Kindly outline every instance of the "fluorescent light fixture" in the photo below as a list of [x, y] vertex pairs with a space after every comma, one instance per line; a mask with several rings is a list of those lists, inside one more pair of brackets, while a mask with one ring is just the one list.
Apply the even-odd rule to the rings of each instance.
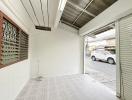
[[67, 0], [60, 0], [59, 5], [59, 7], [58, 7], [61, 12], [63, 12], [65, 5]]

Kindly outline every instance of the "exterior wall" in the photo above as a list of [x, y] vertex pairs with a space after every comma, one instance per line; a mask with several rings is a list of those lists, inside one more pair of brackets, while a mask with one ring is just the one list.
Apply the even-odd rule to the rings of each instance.
[[45, 77], [66, 75], [77, 74], [83, 73], [83, 38], [78, 35], [77, 31], [63, 24], [62, 23], [56, 31], [56, 29], [49, 32], [44, 31], [32, 30], [34, 32], [35, 38], [34, 38], [32, 43], [34, 44], [33, 47], [34, 48], [33, 50], [31, 64], [32, 68], [31, 72], [33, 78], [34, 77], [37, 75], [38, 66], [40, 67], [39, 70], [39, 74]]
[[111, 40], [106, 40], [108, 46], [116, 46], [116, 39], [109, 39]]

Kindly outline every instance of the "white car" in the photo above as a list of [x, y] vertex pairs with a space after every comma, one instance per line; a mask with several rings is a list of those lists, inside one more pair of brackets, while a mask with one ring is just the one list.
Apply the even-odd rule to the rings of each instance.
[[92, 52], [91, 55], [91, 59], [94, 61], [99, 60], [106, 61], [110, 64], [115, 64], [116, 62], [116, 55], [115, 54], [108, 51], [102, 50], [96, 50]]

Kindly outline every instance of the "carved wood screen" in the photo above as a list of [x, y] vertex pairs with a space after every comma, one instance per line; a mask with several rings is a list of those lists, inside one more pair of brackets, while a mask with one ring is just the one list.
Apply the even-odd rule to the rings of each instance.
[[0, 68], [2, 68], [9, 65], [20, 61], [28, 58], [28, 35], [16, 24], [8, 17], [3, 13], [0, 10]]

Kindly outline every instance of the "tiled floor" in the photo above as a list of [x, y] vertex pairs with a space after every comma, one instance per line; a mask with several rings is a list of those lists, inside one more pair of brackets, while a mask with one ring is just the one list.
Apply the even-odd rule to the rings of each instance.
[[28, 84], [27, 85], [20, 94], [17, 98], [16, 100], [118, 100], [115, 95], [110, 89], [103, 85], [99, 83], [87, 75], [73, 75], [69, 76], [57, 77], [47, 78], [43, 78], [42, 81], [40, 81], [30, 80]]

